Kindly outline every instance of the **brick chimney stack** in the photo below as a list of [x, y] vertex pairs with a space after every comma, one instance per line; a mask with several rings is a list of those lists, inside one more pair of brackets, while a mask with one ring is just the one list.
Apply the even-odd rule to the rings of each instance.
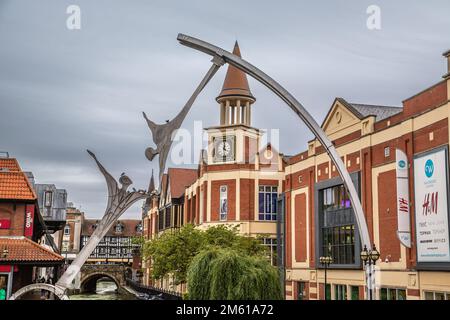
[[450, 50], [449, 50], [442, 55], [447, 58], [447, 62], [448, 66], [447, 74], [443, 76], [445, 79], [449, 80], [450, 76]]
[[449, 50], [442, 55], [447, 58], [447, 73], [442, 77], [446, 80], [447, 84], [447, 98], [450, 99], [450, 50]]

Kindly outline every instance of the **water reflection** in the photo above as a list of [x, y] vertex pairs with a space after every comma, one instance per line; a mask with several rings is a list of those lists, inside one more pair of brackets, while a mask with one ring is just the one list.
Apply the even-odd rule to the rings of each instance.
[[133, 295], [122, 294], [118, 292], [116, 284], [112, 281], [108, 280], [99, 280], [96, 285], [96, 293], [88, 293], [73, 295], [69, 296], [71, 300], [132, 300], [136, 299]]

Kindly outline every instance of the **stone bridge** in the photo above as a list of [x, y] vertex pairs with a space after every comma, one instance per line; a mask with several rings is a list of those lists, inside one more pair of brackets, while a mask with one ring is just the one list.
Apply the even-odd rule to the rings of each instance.
[[107, 278], [113, 281], [117, 285], [118, 290], [122, 290], [123, 287], [126, 286], [126, 274], [131, 273], [131, 269], [127, 266], [122, 265], [118, 264], [86, 264], [81, 267], [80, 273], [80, 289], [79, 289], [81, 293], [90, 292], [95, 292], [96, 286], [97, 281], [103, 278]]

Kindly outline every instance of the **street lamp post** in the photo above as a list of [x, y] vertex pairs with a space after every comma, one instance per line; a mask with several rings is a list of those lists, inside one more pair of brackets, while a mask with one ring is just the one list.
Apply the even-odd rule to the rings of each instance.
[[324, 266], [324, 299], [327, 300], [327, 270], [329, 266], [333, 261], [331, 255], [330, 256], [331, 250], [331, 244], [328, 244], [328, 255], [319, 257], [319, 260], [320, 264]]
[[365, 268], [366, 274], [367, 295], [369, 300], [373, 300], [374, 282], [375, 269], [376, 261], [380, 258], [380, 254], [376, 247], [374, 243], [372, 250], [368, 250], [366, 246], [362, 249], [360, 256]]

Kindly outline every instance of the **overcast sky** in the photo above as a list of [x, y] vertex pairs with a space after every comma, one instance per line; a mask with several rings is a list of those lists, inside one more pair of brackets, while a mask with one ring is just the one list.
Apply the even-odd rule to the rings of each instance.
[[[147, 126], [141, 115], [143, 110], [158, 123], [176, 115], [210, 65], [210, 57], [179, 44], [175, 39], [179, 32], [197, 37], [231, 50], [235, 40], [239, 41], [243, 57], [270, 75], [296, 96], [320, 124], [336, 96], [342, 97], [350, 102], [401, 106], [401, 101], [439, 81], [446, 70], [443, 52], [450, 48], [450, 0], [420, 1], [339, 0], [331, 1], [232, 1], [134, 1], [128, 0], [44, 1], [0, 0], [0, 149], [17, 158], [23, 169], [34, 173], [37, 183], [52, 183], [67, 190], [69, 198], [90, 217], [101, 217], [106, 203], [106, 186], [94, 163], [84, 150], [91, 149], [116, 178], [124, 171], [133, 179], [135, 188], [147, 188], [152, 167], [157, 174], [157, 162], [151, 163], [144, 157], [144, 150], [153, 144]], [[306, 149], [306, 142], [313, 137], [293, 114], [279, 99], [253, 79], [249, 79], [251, 90], [257, 99], [252, 118], [254, 127], [280, 129], [280, 152], [294, 154]], [[218, 106], [214, 99], [220, 91], [226, 68], [222, 68], [200, 96], [182, 126], [192, 131], [194, 120], [201, 120], [205, 126], [219, 124]], [[66, 8], [73, 3], [81, 8], [81, 30], [69, 30], [66, 26]], [[368, 6], [373, 4], [381, 7], [381, 30], [369, 30], [366, 25]], [[129, 218], [139, 218], [140, 202], [123, 215]]]

